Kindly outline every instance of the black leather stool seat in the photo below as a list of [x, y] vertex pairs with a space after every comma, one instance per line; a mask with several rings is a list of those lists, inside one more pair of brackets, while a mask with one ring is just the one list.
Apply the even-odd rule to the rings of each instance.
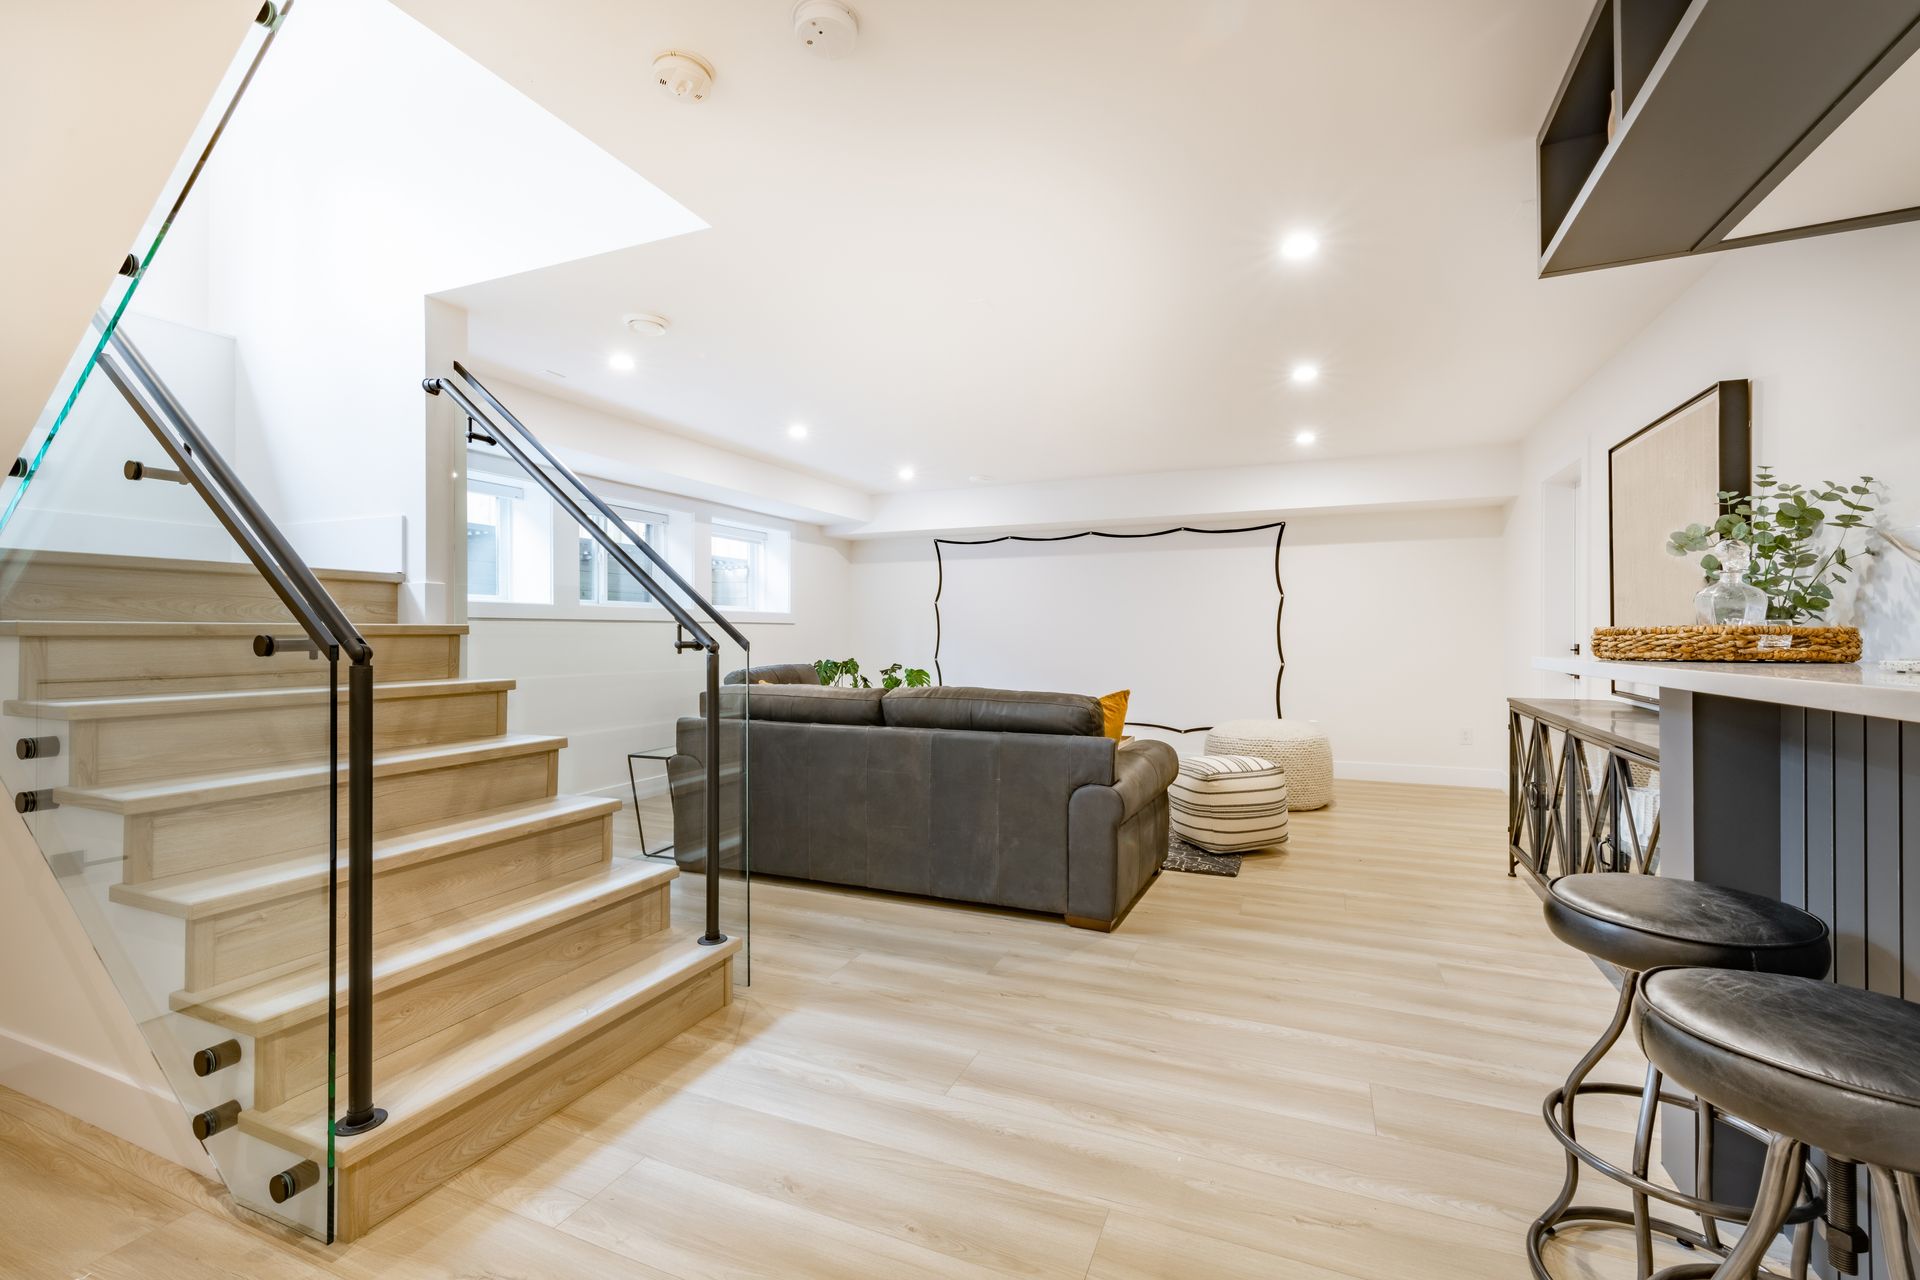
[[1897, 1171], [1920, 1172], [1920, 1004], [1801, 977], [1725, 970], [1675, 969], [1647, 974], [1637, 1000], [1641, 1043], [1650, 1061], [1675, 1081], [1736, 1115], [1844, 1158]]
[[1573, 947], [1626, 969], [1641, 972], [1666, 966], [1689, 966], [1823, 976], [1829, 964], [1830, 948], [1827, 927], [1817, 917], [1774, 899], [1704, 883], [1636, 874], [1592, 873], [1563, 876], [1553, 882], [1544, 909], [1551, 932]]

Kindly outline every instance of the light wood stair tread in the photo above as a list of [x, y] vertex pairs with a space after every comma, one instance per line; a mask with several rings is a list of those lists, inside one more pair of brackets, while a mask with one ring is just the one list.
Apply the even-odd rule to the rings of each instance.
[[[248, 561], [226, 561], [62, 551], [13, 549], [0, 554], [0, 566], [24, 563], [43, 565], [78, 566], [153, 572], [229, 573], [261, 580], [260, 571]], [[405, 582], [405, 574], [400, 572], [336, 569], [313, 567], [312, 572], [320, 579], [398, 584]]]
[[[323, 686], [286, 687], [89, 698], [10, 700], [5, 704], [6, 714], [65, 720], [93, 720], [324, 705], [330, 692]], [[375, 683], [375, 701], [512, 691], [517, 685], [513, 679], [445, 679]], [[349, 691], [343, 682], [336, 697], [345, 703]]]
[[[325, 785], [329, 766], [324, 763], [305, 763], [288, 766], [92, 788], [56, 788], [55, 801], [127, 815], [166, 810], [219, 801], [239, 799]], [[512, 756], [553, 752], [568, 745], [564, 736], [507, 734], [490, 737], [377, 753], [374, 760], [375, 777], [447, 767]], [[349, 766], [343, 749], [336, 779], [344, 784]]]
[[[375, 993], [416, 980], [533, 935], [584, 914], [665, 885], [679, 874], [673, 864], [618, 859], [532, 895], [518, 889], [462, 912], [454, 922], [376, 943], [373, 977]], [[176, 992], [170, 1000], [174, 1009], [259, 1037], [325, 1015], [329, 968], [322, 960], [261, 981], [250, 978], [210, 992]], [[333, 974], [334, 985], [344, 999], [344, 970]]]
[[[110, 886], [112, 900], [190, 920], [242, 909], [305, 892], [318, 893], [325, 883], [328, 858], [323, 849], [288, 858], [280, 857], [138, 883]], [[562, 794], [531, 803], [500, 808], [460, 821], [427, 824], [377, 836], [372, 849], [376, 874], [617, 812], [621, 807], [619, 800]], [[348, 871], [343, 847], [335, 875], [343, 883]]]
[[[562, 995], [536, 989], [524, 1003], [525, 1009], [476, 1038], [459, 1041], [460, 1028], [449, 1028], [375, 1062], [375, 1102], [389, 1112], [389, 1120], [369, 1133], [336, 1139], [336, 1159], [344, 1167], [366, 1158], [573, 1043], [721, 964], [742, 948], [736, 937], [714, 946], [698, 945], [699, 930], [685, 927], [655, 934], [595, 963], [587, 973], [572, 975], [573, 987]], [[240, 1129], [294, 1151], [324, 1159], [326, 1089], [321, 1085], [268, 1110], [242, 1112]], [[346, 1079], [342, 1071], [337, 1096], [346, 1097]]]
[[[150, 621], [13, 619], [0, 622], [0, 636], [87, 638], [231, 638], [247, 640], [281, 625], [257, 621]], [[464, 636], [470, 633], [467, 624], [453, 624], [361, 622], [356, 627], [368, 638], [423, 635]], [[283, 626], [291, 632], [295, 625], [289, 621]]]

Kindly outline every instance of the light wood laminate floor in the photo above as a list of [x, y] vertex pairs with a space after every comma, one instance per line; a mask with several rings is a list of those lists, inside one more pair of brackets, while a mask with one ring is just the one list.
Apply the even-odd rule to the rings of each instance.
[[[731, 1006], [348, 1247], [329, 1249], [266, 1231], [209, 1184], [21, 1096], [0, 1091], [0, 1275], [11, 1277], [539, 1278], [906, 1277], [1238, 1278], [1484, 1280], [1526, 1276], [1520, 1233], [1558, 1185], [1560, 1157], [1538, 1120], [1539, 1101], [1606, 1021], [1613, 992], [1589, 963], [1549, 938], [1533, 894], [1503, 874], [1503, 799], [1493, 792], [1345, 783], [1332, 810], [1295, 815], [1288, 851], [1249, 859], [1239, 879], [1164, 874], [1116, 935], [1086, 933], [1043, 918], [768, 881], [754, 885], [754, 986]], [[1562, 1276], [1630, 1276], [1618, 1236], [1587, 1231], [1554, 1245]], [[1582, 1126], [1595, 1143], [1625, 1143], [1626, 1102]], [[1601, 1077], [1637, 1081], [1642, 1067], [1627, 1045], [1603, 1066]], [[696, 919], [698, 883], [682, 878], [675, 912]], [[650, 836], [668, 830], [667, 814], [648, 801]], [[616, 819], [632, 854], [631, 813]]]

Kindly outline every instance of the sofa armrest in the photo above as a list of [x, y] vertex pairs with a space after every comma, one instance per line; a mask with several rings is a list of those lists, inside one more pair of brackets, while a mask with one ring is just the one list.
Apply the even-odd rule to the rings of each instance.
[[1167, 789], [1178, 773], [1178, 756], [1165, 742], [1137, 740], [1120, 745], [1115, 751], [1113, 784], [1080, 786], [1069, 802], [1067, 922], [1075, 926], [1107, 930], [1114, 927], [1157, 873], [1166, 852], [1169, 815]]
[[1171, 746], [1158, 740], [1134, 739], [1123, 743], [1116, 749], [1114, 789], [1121, 797], [1123, 820], [1130, 818], [1164, 795], [1178, 774], [1178, 755]]

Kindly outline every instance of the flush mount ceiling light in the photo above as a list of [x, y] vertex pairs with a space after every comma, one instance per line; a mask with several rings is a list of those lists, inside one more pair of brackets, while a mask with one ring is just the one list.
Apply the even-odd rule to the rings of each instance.
[[797, 422], [790, 425], [787, 429], [787, 435], [794, 440], [805, 440], [809, 434], [809, 429], [807, 424]]
[[1318, 434], [1314, 429], [1302, 429], [1295, 434], [1294, 440], [1297, 445], [1309, 446], [1317, 442]]
[[852, 51], [858, 39], [858, 20], [853, 10], [840, 0], [799, 0], [793, 11], [794, 34], [810, 52], [828, 59], [838, 59]]
[[670, 50], [657, 56], [651, 66], [659, 91], [679, 101], [695, 103], [703, 101], [711, 92], [714, 79], [713, 67], [697, 54]]
[[915, 469], [909, 465], [898, 468], [897, 476], [900, 481], [909, 482], [915, 478]]
[[1320, 371], [1317, 365], [1303, 362], [1293, 366], [1289, 375], [1291, 381], [1297, 385], [1309, 385], [1317, 382], [1320, 376]]
[[635, 313], [623, 316], [623, 322], [627, 329], [636, 335], [645, 338], [656, 338], [664, 335], [670, 326], [670, 321], [662, 316], [650, 313]]
[[1292, 262], [1301, 262], [1315, 257], [1320, 250], [1320, 241], [1317, 235], [1309, 231], [1297, 230], [1288, 233], [1281, 238], [1278, 249], [1281, 259]]
[[633, 356], [625, 352], [613, 352], [608, 359], [608, 367], [614, 371], [623, 373], [633, 371], [637, 366], [637, 362]]

